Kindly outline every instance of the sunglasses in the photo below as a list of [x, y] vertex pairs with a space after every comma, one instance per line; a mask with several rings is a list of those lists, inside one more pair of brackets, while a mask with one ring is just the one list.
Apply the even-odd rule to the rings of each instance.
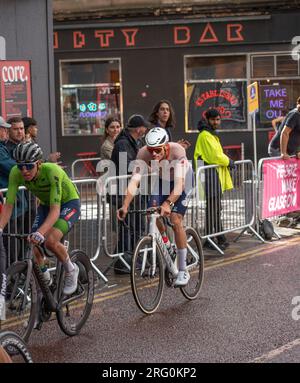
[[147, 147], [147, 149], [151, 154], [154, 153], [159, 154], [163, 151], [164, 147], [157, 147], [151, 148], [153, 147]]
[[36, 162], [32, 163], [18, 163], [17, 166], [19, 170], [23, 170], [23, 168], [24, 166], [27, 171], [29, 170], [32, 170], [34, 167], [36, 163]]

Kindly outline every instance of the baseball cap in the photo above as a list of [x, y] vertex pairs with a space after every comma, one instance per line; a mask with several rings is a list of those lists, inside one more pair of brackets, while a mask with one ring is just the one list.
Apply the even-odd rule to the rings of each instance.
[[149, 127], [150, 125], [150, 123], [146, 121], [142, 115], [135, 114], [130, 117], [129, 118], [127, 123], [127, 127], [130, 128], [137, 128], [142, 126], [145, 127]]
[[11, 124], [6, 123], [3, 117], [1, 115], [0, 117], [0, 127], [9, 128], [11, 127]]

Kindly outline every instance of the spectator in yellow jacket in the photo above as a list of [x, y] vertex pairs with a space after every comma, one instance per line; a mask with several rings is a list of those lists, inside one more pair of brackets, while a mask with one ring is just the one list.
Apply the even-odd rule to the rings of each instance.
[[[205, 185], [206, 207], [206, 221], [205, 234], [208, 235], [214, 233], [218, 233], [223, 231], [221, 220], [221, 198], [224, 191], [232, 189], [233, 187], [231, 176], [228, 168], [235, 168], [234, 162], [228, 156], [224, 154], [220, 140], [216, 131], [221, 126], [221, 116], [217, 109], [208, 109], [205, 114], [205, 119], [199, 121], [198, 126], [199, 133], [194, 152], [194, 159], [197, 167], [197, 161], [202, 160], [205, 165], [219, 165], [218, 169], [207, 169], [205, 172]], [[218, 243], [218, 247], [225, 250], [229, 245], [224, 234], [216, 237]], [[214, 249], [214, 247], [206, 241], [204, 247]]]

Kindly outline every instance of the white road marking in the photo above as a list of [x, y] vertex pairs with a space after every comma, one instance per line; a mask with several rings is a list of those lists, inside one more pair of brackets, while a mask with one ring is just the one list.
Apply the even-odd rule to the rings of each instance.
[[263, 363], [268, 361], [289, 350], [290, 350], [295, 347], [300, 346], [300, 338], [299, 338], [295, 340], [282, 346], [281, 347], [264, 354], [263, 355], [252, 360], [248, 363]]

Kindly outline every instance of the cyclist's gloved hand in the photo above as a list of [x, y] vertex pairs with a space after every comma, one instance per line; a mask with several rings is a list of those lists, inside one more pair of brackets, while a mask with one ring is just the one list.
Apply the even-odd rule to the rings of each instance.
[[233, 170], [234, 170], [238, 167], [237, 166], [233, 160], [231, 159], [228, 160], [230, 161], [228, 167]]
[[35, 244], [39, 244], [39, 245], [43, 243], [45, 241], [45, 237], [40, 233], [38, 232], [39, 231], [32, 233], [29, 238], [31, 242], [33, 242]]

